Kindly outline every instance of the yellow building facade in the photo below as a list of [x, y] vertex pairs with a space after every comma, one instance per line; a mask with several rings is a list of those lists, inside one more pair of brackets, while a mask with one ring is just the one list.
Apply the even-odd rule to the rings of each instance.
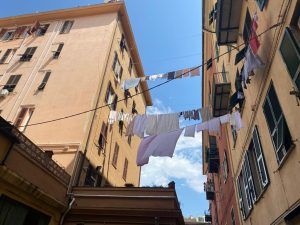
[[[226, 131], [218, 135], [227, 138], [228, 146], [221, 146], [229, 149], [230, 155], [229, 160], [233, 173], [236, 199], [240, 210], [239, 217], [241, 224], [300, 224], [300, 185], [299, 168], [300, 150], [298, 139], [300, 132], [300, 126], [297, 122], [299, 113], [299, 102], [300, 36], [300, 1], [296, 0], [286, 1], [234, 1], [220, 0], [218, 1], [204, 1], [203, 8], [203, 78], [202, 88], [203, 94], [203, 106], [209, 106], [213, 118], [229, 112], [240, 111], [244, 128], [238, 131], [234, 130], [230, 124], [226, 126]], [[253, 53], [253, 41], [257, 39], [260, 47], [254, 55], [259, 57], [264, 65], [254, 69], [248, 80], [241, 81], [242, 75], [245, 68], [247, 51], [250, 47]], [[210, 146], [208, 132], [203, 132], [203, 146]], [[212, 214], [212, 223], [217, 225]], [[258, 27], [252, 24], [255, 19]], [[207, 153], [203, 151], [203, 159]], [[244, 97], [237, 98], [237, 94]], [[206, 164], [202, 170], [206, 171]], [[247, 66], [254, 65], [248, 62]], [[214, 69], [214, 74], [209, 73]]]
[[[0, 49], [0, 83], [1, 87], [0, 108], [1, 116], [15, 125], [27, 136], [42, 149], [51, 155], [72, 177], [72, 185], [105, 186], [123, 186], [127, 183], [139, 187], [140, 167], [135, 165], [137, 150], [140, 140], [136, 137], [125, 137], [124, 133], [126, 124], [108, 124], [110, 110], [122, 111], [128, 113], [137, 112], [141, 114], [145, 112], [146, 106], [152, 104], [149, 92], [132, 97], [126, 96], [119, 83], [126, 78], [143, 77], [144, 73], [130, 25], [124, 2], [104, 4], [25, 15], [0, 19], [1, 34]], [[147, 89], [146, 83], [141, 83], [138, 88], [129, 90], [131, 96]]]

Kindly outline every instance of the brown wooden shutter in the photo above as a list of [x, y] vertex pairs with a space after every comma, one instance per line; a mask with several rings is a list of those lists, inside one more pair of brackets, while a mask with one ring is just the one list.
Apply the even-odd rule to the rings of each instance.
[[122, 176], [125, 181], [127, 177], [128, 164], [128, 161], [125, 157], [125, 159], [123, 171], [123, 176]]
[[2, 30], [1, 28], [0, 35], [0, 40], [3, 36], [7, 31], [7, 29], [3, 28]]
[[18, 128], [22, 123], [23, 120], [28, 110], [28, 108], [22, 108], [19, 114], [18, 115], [17, 119], [14, 125]]
[[12, 49], [7, 49], [6, 51], [0, 60], [0, 64], [5, 63], [6, 60], [12, 51]]

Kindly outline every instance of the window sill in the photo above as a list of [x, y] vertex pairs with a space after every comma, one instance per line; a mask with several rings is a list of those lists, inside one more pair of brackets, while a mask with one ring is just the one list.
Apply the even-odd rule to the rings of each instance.
[[283, 166], [285, 162], [288, 158], [292, 151], [296, 146], [293, 142], [292, 144], [288, 150], [287, 153], [284, 157], [280, 163], [279, 161], [279, 165], [278, 168], [273, 172], [275, 173], [279, 171]]

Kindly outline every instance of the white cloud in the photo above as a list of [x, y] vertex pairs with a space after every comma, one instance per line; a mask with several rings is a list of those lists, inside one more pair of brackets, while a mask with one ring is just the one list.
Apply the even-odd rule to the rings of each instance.
[[153, 104], [153, 106], [147, 107], [147, 114], [164, 114], [171, 113], [173, 112], [171, 108], [169, 106], [165, 106], [162, 102], [162, 101], [158, 99], [154, 99]]

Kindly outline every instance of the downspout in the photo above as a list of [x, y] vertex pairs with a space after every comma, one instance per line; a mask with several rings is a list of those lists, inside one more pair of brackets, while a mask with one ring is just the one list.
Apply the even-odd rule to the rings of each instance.
[[65, 217], [67, 214], [71, 209], [73, 204], [74, 204], [75, 200], [76, 199], [72, 196], [71, 195], [71, 200], [66, 211], [65, 211], [60, 220], [60, 223], [58, 224], [62, 225], [64, 221]]

